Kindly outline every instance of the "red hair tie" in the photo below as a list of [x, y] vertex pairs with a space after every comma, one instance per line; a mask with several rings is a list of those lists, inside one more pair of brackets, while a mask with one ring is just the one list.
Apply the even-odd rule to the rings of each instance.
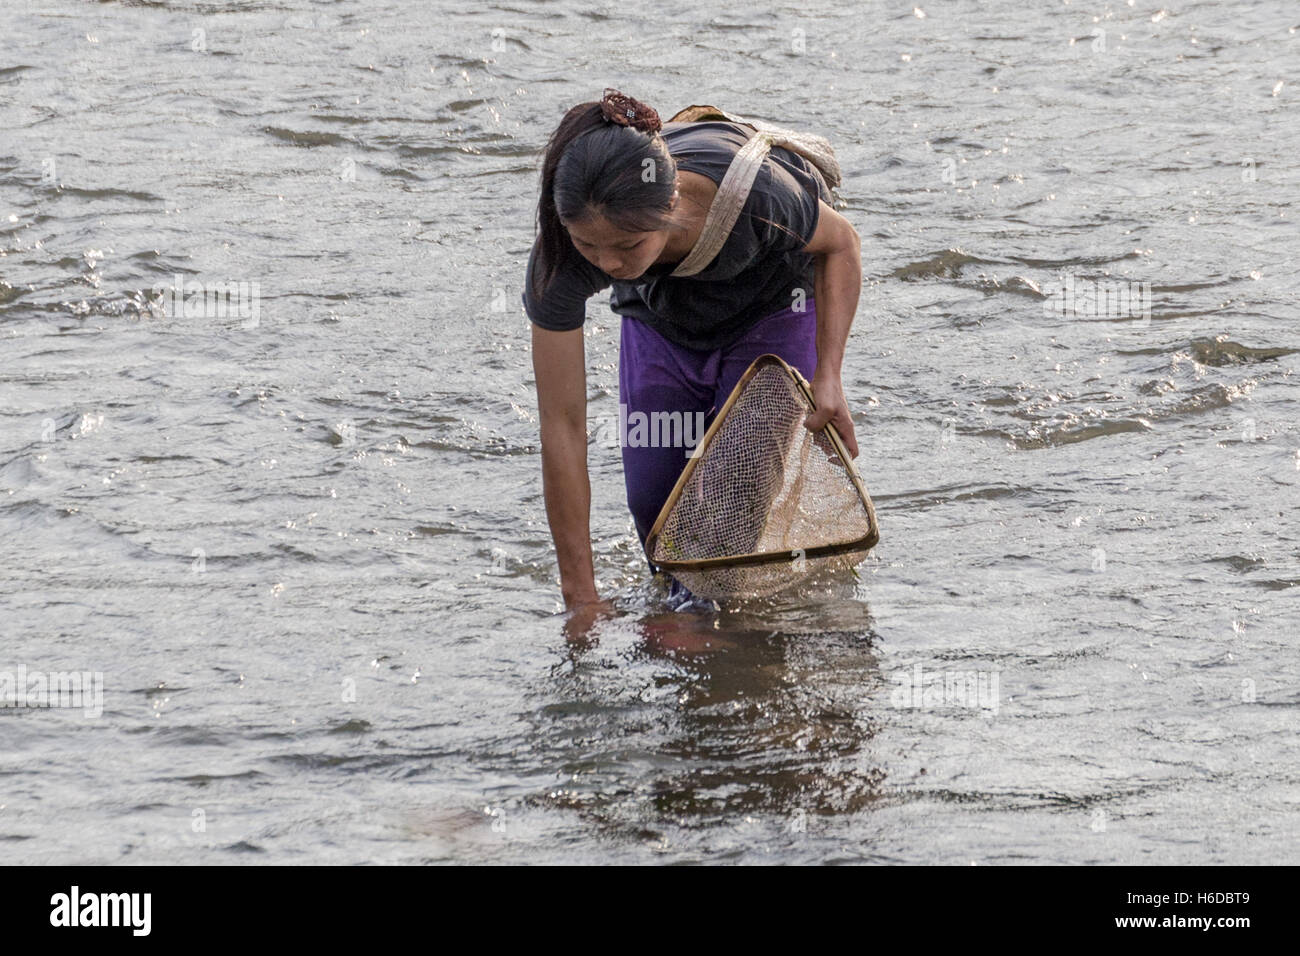
[[657, 112], [647, 105], [612, 88], [605, 88], [604, 97], [600, 103], [603, 115], [608, 122], [637, 129], [647, 133], [654, 134], [662, 128], [662, 123]]

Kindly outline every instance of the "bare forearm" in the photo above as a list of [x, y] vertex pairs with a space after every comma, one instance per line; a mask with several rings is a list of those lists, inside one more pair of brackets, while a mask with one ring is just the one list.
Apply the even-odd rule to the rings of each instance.
[[586, 401], [584, 343], [581, 328], [559, 333], [533, 326], [533, 366], [537, 384], [539, 419], [542, 447], [543, 495], [560, 571], [562, 594], [567, 608], [596, 600], [589, 528], [590, 508], [590, 484], [587, 470]]
[[862, 274], [860, 256], [857, 247], [816, 257], [815, 273], [817, 322], [816, 343], [818, 356], [817, 375], [840, 376], [848, 335], [858, 304], [861, 288]]
[[816, 259], [816, 304], [817, 318], [816, 341], [818, 360], [812, 383], [816, 409], [804, 423], [814, 431], [830, 423], [844, 442], [851, 457], [857, 457], [859, 451], [850, 410], [844, 395], [841, 377], [846, 344], [858, 301], [861, 285], [860, 253], [856, 233], [852, 233], [852, 242], [837, 243]]
[[567, 606], [596, 599], [589, 527], [590, 515], [590, 483], [587, 469], [585, 428], [564, 420], [542, 423], [543, 490], [549, 525], [554, 543], [561, 576], [561, 592]]

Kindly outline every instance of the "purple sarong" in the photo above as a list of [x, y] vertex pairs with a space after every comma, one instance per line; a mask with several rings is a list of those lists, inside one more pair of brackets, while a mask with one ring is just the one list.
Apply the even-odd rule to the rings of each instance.
[[817, 364], [815, 301], [807, 298], [804, 311], [784, 310], [762, 319], [732, 346], [712, 351], [698, 351], [676, 345], [640, 321], [626, 316], [622, 318], [619, 369], [621, 440], [627, 499], [643, 548], [649, 532], [688, 459], [688, 455], [753, 360], [766, 352], [778, 355], [811, 381]]

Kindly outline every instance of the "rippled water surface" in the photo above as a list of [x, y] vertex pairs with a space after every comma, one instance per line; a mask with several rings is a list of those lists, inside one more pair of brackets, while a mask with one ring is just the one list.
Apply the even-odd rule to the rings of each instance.
[[[807, 3], [710, 9], [691, 4], [90, 2], [3, 0], [0, 73], [0, 670], [103, 672], [103, 711], [0, 709], [0, 841], [23, 862], [556, 862], [1261, 863], [1294, 860], [1300, 837], [1296, 754], [1300, 448], [1296, 95], [1300, 13], [1286, 3]], [[538, 151], [564, 111], [610, 84], [671, 113], [694, 101], [827, 134], [845, 167], [841, 210], [862, 233], [864, 282], [844, 377], [883, 538], [859, 577], [720, 612], [672, 613], [643, 571], [615, 450], [591, 443], [597, 581], [621, 611], [582, 642], [566, 641], [543, 502], [528, 327], [518, 303], [536, 199]], [[160, 289], [177, 277], [258, 284], [257, 316], [185, 316], [159, 308]], [[587, 326], [591, 429], [617, 416], [617, 323], [598, 295]], [[1066, 281], [1149, 289], [1149, 310], [1052, 309]]]

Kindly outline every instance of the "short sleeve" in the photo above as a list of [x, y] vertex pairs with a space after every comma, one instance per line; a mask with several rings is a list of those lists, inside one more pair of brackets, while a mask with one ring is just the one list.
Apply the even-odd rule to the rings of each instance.
[[812, 239], [820, 219], [819, 181], [805, 159], [784, 149], [773, 148], [756, 177], [742, 215], [750, 224], [757, 244], [756, 253], [768, 250], [790, 251], [803, 249]]
[[773, 148], [761, 166], [734, 227], [723, 248], [710, 266], [707, 278], [717, 280], [733, 279], [756, 263], [784, 253], [791, 254], [803, 249], [810, 242], [819, 222], [819, 178], [804, 165], [805, 159], [783, 149]]
[[541, 328], [554, 331], [568, 331], [582, 327], [585, 321], [587, 300], [594, 294], [611, 285], [612, 280], [582, 257], [574, 257], [554, 275], [549, 286], [541, 298], [533, 297], [533, 278], [540, 240], [534, 242], [527, 264], [522, 302], [529, 320]]

